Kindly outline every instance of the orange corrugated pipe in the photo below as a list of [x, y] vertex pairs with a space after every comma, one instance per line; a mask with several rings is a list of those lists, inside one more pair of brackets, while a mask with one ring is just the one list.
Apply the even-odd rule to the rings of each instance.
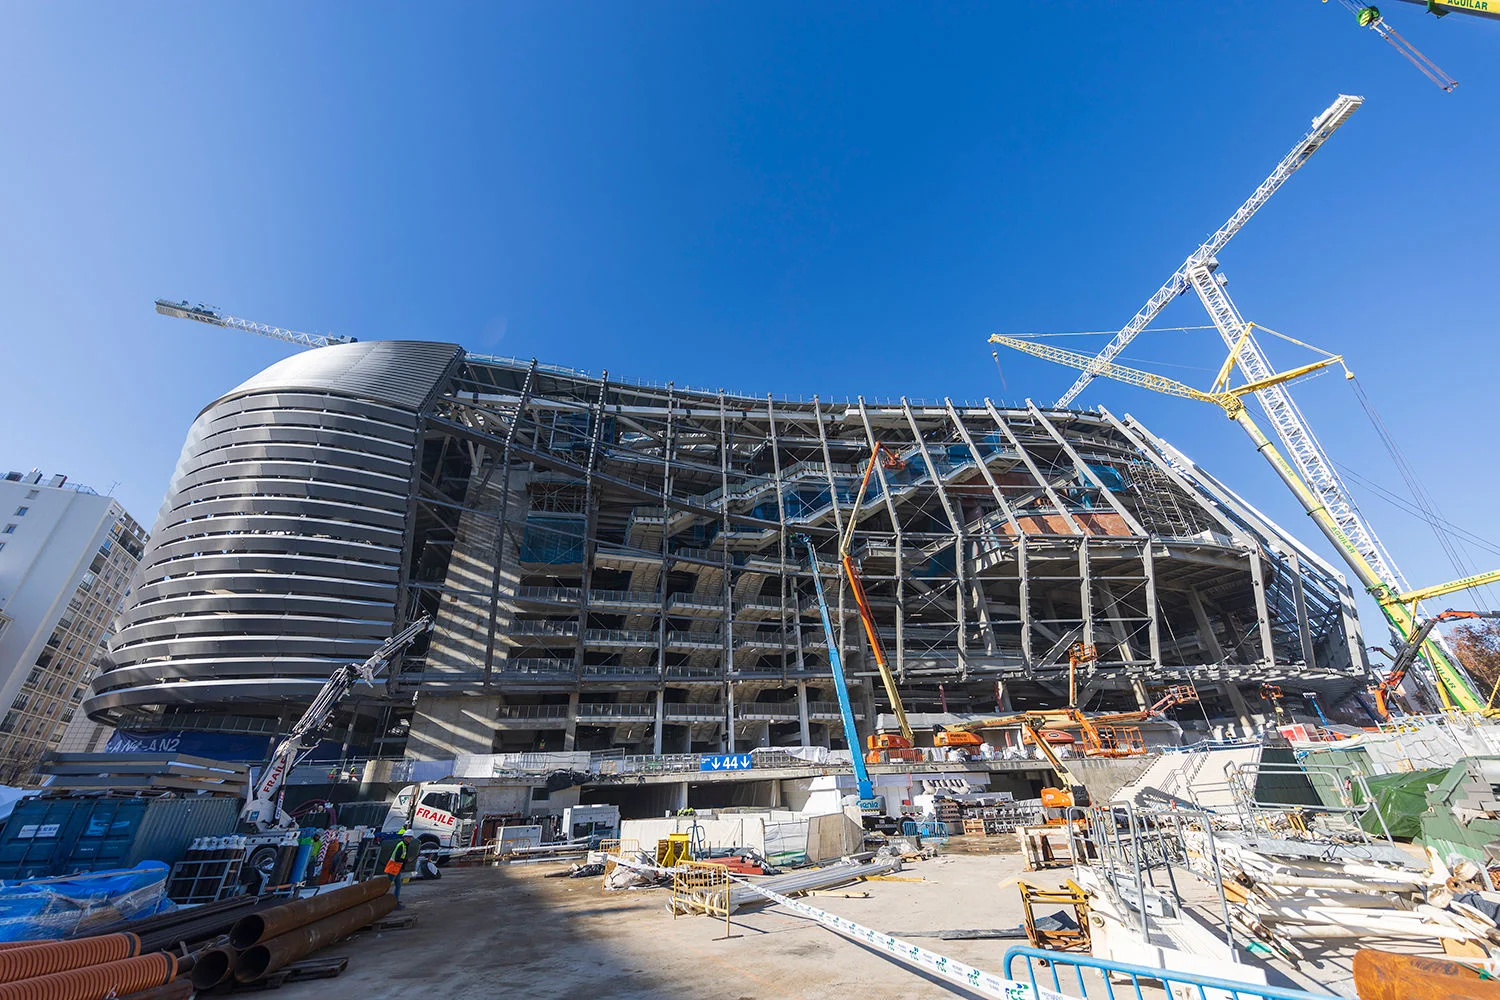
[[175, 978], [177, 967], [176, 957], [164, 952], [50, 974], [14, 982], [0, 984], [0, 1000], [102, 1000], [110, 996], [119, 996], [163, 985]]
[[0, 951], [0, 983], [7, 983], [79, 968], [98, 965], [136, 956], [140, 950], [140, 938], [133, 933], [123, 932], [66, 941], [54, 941]]

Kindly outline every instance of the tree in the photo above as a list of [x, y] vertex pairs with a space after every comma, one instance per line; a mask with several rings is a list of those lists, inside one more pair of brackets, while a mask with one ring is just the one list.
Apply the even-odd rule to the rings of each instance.
[[1461, 663], [1475, 681], [1487, 700], [1500, 675], [1500, 619], [1483, 619], [1463, 623], [1454, 628], [1448, 636]]

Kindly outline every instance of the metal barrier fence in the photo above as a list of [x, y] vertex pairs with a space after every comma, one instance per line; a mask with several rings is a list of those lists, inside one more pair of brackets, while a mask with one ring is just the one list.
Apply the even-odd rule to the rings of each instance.
[[730, 932], [730, 894], [731, 882], [727, 867], [722, 864], [685, 860], [672, 869], [672, 899], [671, 908], [674, 918], [678, 915], [698, 911], [710, 916], [724, 915], [726, 938]]
[[[1144, 1000], [1143, 984], [1161, 985], [1171, 997], [1206, 1000], [1341, 1000], [1334, 995], [1266, 985], [1253, 984], [1197, 974], [1107, 961], [1080, 954], [1017, 946], [1008, 950], [1003, 960], [1004, 976], [1030, 986], [1035, 996], [1047, 990], [1083, 998], [1106, 997], [1110, 1000], [1126, 997]], [[1122, 992], [1121, 979], [1128, 981], [1129, 992]], [[1023, 968], [1017, 969], [1017, 960], [1024, 960]], [[1090, 979], [1097, 983], [1091, 995]], [[1038, 966], [1045, 970], [1039, 978]]]

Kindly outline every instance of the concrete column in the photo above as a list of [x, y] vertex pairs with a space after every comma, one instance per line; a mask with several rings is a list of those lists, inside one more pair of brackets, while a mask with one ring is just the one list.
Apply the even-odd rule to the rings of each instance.
[[1014, 710], [1008, 689], [1003, 681], [995, 681], [997, 709], [1001, 713], [1008, 713]]
[[1201, 643], [1205, 646], [1216, 663], [1222, 664], [1225, 659], [1224, 651], [1213, 629], [1202, 600], [1196, 591], [1190, 591], [1187, 596], [1189, 604], [1194, 616]]
[[1272, 631], [1271, 614], [1266, 596], [1266, 583], [1263, 568], [1258, 551], [1252, 550], [1246, 553], [1250, 568], [1258, 621], [1259, 637], [1262, 649], [1264, 665], [1268, 671], [1274, 671], [1276, 665]]
[[806, 746], [811, 745], [811, 737], [809, 721], [807, 694], [807, 686], [805, 681], [797, 681], [797, 698], [799, 715], [800, 735], [802, 745]]
[[674, 814], [680, 810], [687, 808], [689, 787], [688, 782], [684, 781], [670, 785], [671, 795], [669, 801], [669, 809]]
[[733, 683], [726, 685], [726, 731], [724, 739], [724, 749], [726, 753], [736, 753], [736, 732], [735, 705]]
[[1024, 534], [1018, 534], [1016, 542], [1020, 635], [1023, 663], [1028, 672], [1034, 668], [1034, 656], [1032, 644], [1030, 609], [1030, 589], [1027, 553], [1027, 540]]
[[655, 715], [655, 725], [653, 737], [653, 753], [660, 756], [663, 752], [664, 720], [664, 689], [660, 689], [656, 692]]
[[1085, 535], [1079, 542], [1079, 566], [1081, 615], [1083, 626], [1082, 642], [1086, 646], [1095, 646], [1091, 571], [1089, 555], [1089, 538]]
[[1288, 553], [1289, 562], [1293, 585], [1300, 639], [1306, 668], [1310, 671], [1316, 667], [1313, 642], [1310, 630], [1309, 613], [1302, 578], [1300, 560], [1294, 551]]
[[565, 728], [563, 749], [565, 752], [575, 750], [576, 734], [578, 719], [579, 693], [574, 692], [569, 694], [567, 723]]
[[1162, 665], [1162, 653], [1160, 639], [1159, 614], [1152, 542], [1149, 538], [1143, 546], [1143, 568], [1146, 581], [1146, 611], [1149, 622], [1148, 627], [1149, 652], [1155, 668], [1160, 669]]
[[1149, 709], [1153, 703], [1147, 690], [1143, 678], [1137, 674], [1130, 674], [1129, 679], [1131, 688], [1141, 710]]
[[1235, 683], [1231, 681], [1221, 681], [1219, 687], [1221, 692], [1229, 702], [1243, 728], [1243, 735], [1248, 736], [1255, 731], [1255, 722], [1250, 709]]

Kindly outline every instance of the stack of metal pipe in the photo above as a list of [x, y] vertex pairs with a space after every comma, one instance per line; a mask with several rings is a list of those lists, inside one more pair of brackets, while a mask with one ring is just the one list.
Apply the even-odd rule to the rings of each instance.
[[230, 930], [226, 941], [197, 955], [192, 972], [193, 985], [201, 990], [232, 979], [239, 983], [253, 983], [302, 958], [384, 917], [396, 907], [395, 897], [389, 893], [390, 882], [380, 877], [339, 889], [246, 914], [238, 919]]
[[20, 942], [0, 950], [0, 1000], [102, 1000], [163, 986], [177, 976], [178, 964], [174, 956], [162, 953], [142, 954], [142, 938], [130, 932], [61, 941]]

